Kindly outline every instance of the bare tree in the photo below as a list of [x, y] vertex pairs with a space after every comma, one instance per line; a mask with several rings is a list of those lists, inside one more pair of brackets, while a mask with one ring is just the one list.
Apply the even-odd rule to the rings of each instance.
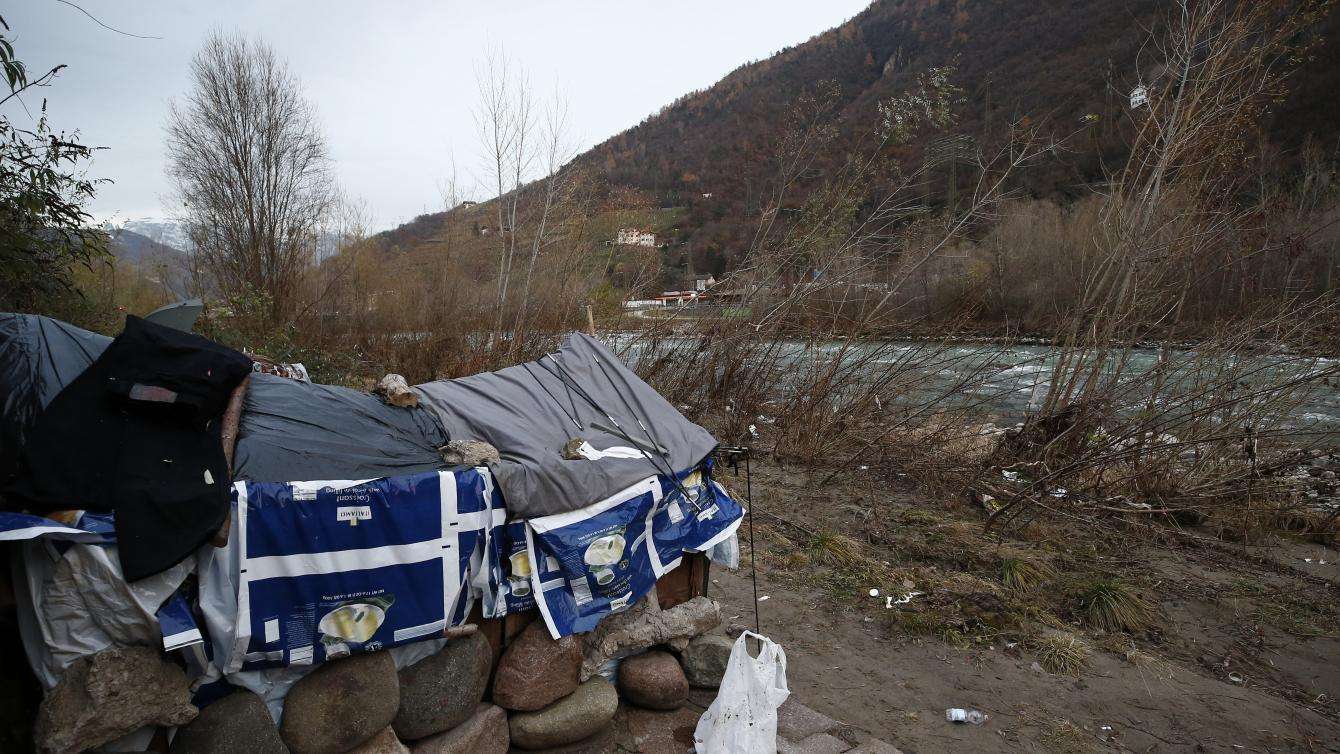
[[568, 122], [568, 104], [556, 93], [546, 113], [545, 121], [541, 132], [540, 157], [544, 162], [545, 177], [541, 181], [538, 215], [531, 241], [531, 247], [522, 290], [521, 303], [514, 329], [519, 332], [524, 328], [528, 312], [532, 280], [537, 261], [551, 229], [552, 216], [557, 206], [562, 203], [570, 186], [570, 171], [565, 169], [574, 152], [567, 138]]
[[248, 294], [263, 297], [262, 315], [279, 322], [292, 312], [301, 275], [313, 260], [322, 223], [335, 198], [326, 143], [310, 103], [303, 97], [300, 82], [270, 46], [260, 40], [215, 32], [206, 41], [191, 63], [192, 90], [183, 102], [173, 102], [166, 129], [170, 177], [180, 201], [181, 212], [196, 255], [221, 291], [228, 295]]
[[529, 140], [534, 124], [529, 83], [526, 77], [501, 50], [495, 49], [487, 57], [482, 70], [477, 72], [480, 100], [475, 113], [476, 124], [484, 154], [489, 181], [495, 193], [495, 208], [500, 246], [497, 300], [499, 323], [506, 303], [512, 267], [517, 247], [516, 226], [521, 198], [521, 187], [534, 158], [533, 145]]

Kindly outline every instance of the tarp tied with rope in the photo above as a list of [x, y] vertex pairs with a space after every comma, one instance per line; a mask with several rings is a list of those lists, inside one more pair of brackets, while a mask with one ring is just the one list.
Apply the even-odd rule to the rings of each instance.
[[[460, 379], [432, 382], [417, 386], [425, 406], [437, 414], [451, 439], [478, 439], [497, 447], [502, 460], [492, 469], [512, 515], [527, 518], [570, 512], [608, 497], [653, 474], [673, 478], [699, 464], [716, 447], [716, 440], [703, 428], [687, 420], [678, 410], [638, 377], [597, 340], [581, 334], [569, 335], [559, 350], [536, 361]], [[569, 460], [563, 451], [574, 439], [586, 443], [583, 459]]]

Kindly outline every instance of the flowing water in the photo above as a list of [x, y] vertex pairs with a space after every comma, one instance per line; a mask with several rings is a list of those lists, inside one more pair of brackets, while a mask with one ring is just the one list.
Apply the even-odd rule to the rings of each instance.
[[[914, 406], [951, 392], [955, 401], [974, 404], [1003, 419], [1015, 420], [1040, 406], [1049, 391], [1052, 374], [1061, 351], [1048, 345], [1001, 345], [989, 343], [931, 344], [924, 342], [870, 343], [778, 341], [773, 352], [785, 375], [802, 376], [806, 369], [829, 364], [840, 355], [844, 364], [858, 364], [873, 373], [882, 368], [905, 369], [901, 400]], [[1133, 387], [1124, 396], [1133, 410], [1149, 395], [1139, 387], [1150, 371], [1162, 367], [1168, 379], [1180, 379], [1186, 385], [1205, 380], [1207, 372], [1216, 372], [1215, 382], [1233, 385], [1241, 393], [1263, 392], [1266, 385], [1313, 376], [1320, 378], [1296, 390], [1295, 398], [1287, 402], [1287, 414], [1271, 417], [1297, 433], [1340, 437], [1340, 359], [1291, 355], [1264, 355], [1207, 360], [1192, 350], [1173, 351], [1161, 361], [1159, 350], [1145, 348], [1124, 352], [1125, 364], [1120, 368], [1121, 379]], [[634, 362], [646, 352], [646, 345], [629, 336], [614, 341], [616, 349], [622, 345], [627, 359]], [[661, 340], [658, 350], [698, 347], [694, 340]], [[1111, 372], [1117, 367], [1111, 358], [1101, 367]], [[1253, 400], [1265, 401], [1269, 396], [1261, 395]], [[1163, 395], [1175, 395], [1177, 391], [1165, 390]]]

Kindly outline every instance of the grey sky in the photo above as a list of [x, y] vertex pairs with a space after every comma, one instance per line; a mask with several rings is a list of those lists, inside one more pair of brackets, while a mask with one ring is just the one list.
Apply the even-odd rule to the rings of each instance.
[[[80, 129], [84, 143], [109, 147], [98, 155], [90, 174], [116, 181], [103, 187], [92, 209], [100, 217], [121, 220], [171, 215], [163, 169], [162, 128], [170, 99], [186, 92], [188, 61], [211, 28], [235, 29], [264, 38], [289, 61], [321, 115], [343, 189], [365, 200], [377, 229], [441, 208], [439, 186], [454, 158], [462, 183], [481, 170], [471, 110], [476, 100], [475, 71], [490, 47], [501, 47], [527, 70], [539, 95], [547, 97], [557, 86], [567, 97], [574, 136], [584, 149], [636, 123], [684, 93], [708, 86], [736, 67], [802, 41], [857, 14], [870, 0], [518, 0], [459, 2], [336, 0], [74, 0], [98, 19], [123, 31], [162, 39], [136, 39], [103, 29], [76, 9], [52, 0], [27, 0], [2, 12], [14, 35], [16, 51], [34, 73], [62, 62], [69, 65], [53, 86], [25, 97], [34, 115], [44, 95], [54, 127]], [[4, 106], [11, 119], [26, 117], [13, 100]]]

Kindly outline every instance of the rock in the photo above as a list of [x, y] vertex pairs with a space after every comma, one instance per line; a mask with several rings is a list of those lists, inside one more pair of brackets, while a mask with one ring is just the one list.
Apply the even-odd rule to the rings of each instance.
[[395, 714], [393, 728], [403, 740], [415, 740], [451, 729], [468, 719], [483, 698], [492, 662], [492, 649], [483, 634], [477, 632], [449, 641], [442, 651], [400, 670], [399, 711]]
[[362, 744], [350, 750], [348, 754], [410, 754], [410, 750], [398, 738], [392, 728], [387, 727]]
[[395, 718], [401, 699], [394, 661], [388, 651], [359, 654], [327, 663], [297, 681], [286, 696], [280, 732], [284, 741], [294, 754], [333, 754], [350, 750], [382, 732]]
[[847, 743], [827, 733], [816, 733], [798, 742], [793, 742], [780, 738], [778, 740], [778, 754], [840, 754], [847, 751], [849, 747]]
[[692, 640], [680, 657], [688, 681], [693, 687], [712, 688], [719, 687], [735, 642], [728, 637], [717, 635], [702, 635]]
[[538, 619], [531, 622], [503, 652], [494, 677], [493, 702], [510, 710], [525, 711], [539, 710], [576, 690], [582, 660], [581, 640], [572, 635], [555, 641], [550, 635], [543, 621]]
[[[606, 726], [592, 736], [573, 743], [531, 751], [535, 754], [611, 754], [615, 752], [622, 752], [619, 732], [613, 724]], [[524, 750], [515, 748], [511, 751], [519, 752]]]
[[791, 696], [778, 709], [777, 731], [779, 736], [798, 742], [818, 733], [829, 732], [838, 726], [836, 721], [800, 703]]
[[688, 638], [703, 634], [721, 623], [720, 604], [704, 596], [695, 597], [668, 610], [661, 611], [654, 588], [646, 597], [625, 611], [607, 616], [584, 640], [584, 657], [580, 679], [585, 680], [596, 674], [604, 663], [615, 657], [625, 656], [681, 638]]
[[637, 752], [641, 754], [683, 754], [694, 750], [694, 733], [701, 712], [687, 708], [671, 711], [654, 711], [623, 705], [615, 717], [619, 748], [609, 750]]
[[643, 654], [624, 659], [620, 664], [618, 672], [618, 687], [626, 699], [636, 705], [653, 710], [672, 710], [683, 706], [688, 694], [688, 682], [679, 663], [673, 655], [663, 651], [650, 651]]
[[384, 376], [376, 385], [374, 392], [384, 397], [386, 402], [394, 406], [410, 408], [418, 405], [419, 399], [417, 393], [412, 390], [403, 376], [391, 373]]
[[242, 751], [260, 754], [286, 754], [288, 750], [284, 743], [263, 699], [255, 693], [245, 690], [239, 690], [202, 709], [195, 719], [177, 731], [171, 746], [171, 754], [229, 754]]
[[511, 745], [506, 712], [500, 707], [490, 704], [478, 704], [470, 718], [449, 731], [418, 741], [411, 746], [411, 754], [506, 754]]
[[454, 440], [439, 449], [445, 463], [451, 466], [485, 466], [500, 460], [500, 455], [495, 447], [485, 442], [478, 441]]
[[59, 682], [39, 706], [34, 735], [36, 743], [42, 751], [57, 754], [80, 752], [112, 741], [146, 725], [181, 726], [193, 720], [199, 711], [190, 702], [189, 685], [183, 672], [149, 647], [131, 646], [108, 649], [78, 660], [67, 667]]
[[595, 676], [582, 684], [570, 695], [539, 711], [514, 713], [509, 720], [511, 743], [518, 748], [534, 750], [561, 746], [581, 741], [596, 734], [610, 722], [618, 708], [618, 695], [613, 685], [600, 676]]

